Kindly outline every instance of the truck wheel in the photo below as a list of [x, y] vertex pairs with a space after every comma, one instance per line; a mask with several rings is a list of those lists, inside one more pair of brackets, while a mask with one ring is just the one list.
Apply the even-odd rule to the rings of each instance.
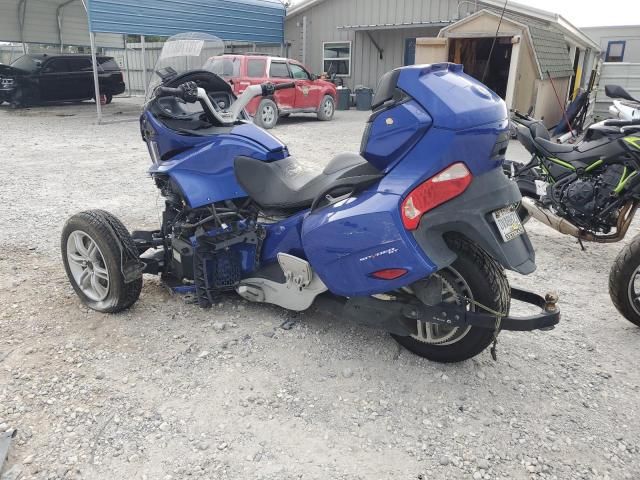
[[335, 104], [333, 98], [329, 95], [325, 95], [322, 101], [318, 110], [317, 116], [319, 120], [324, 121], [328, 121], [332, 119], [334, 115], [335, 108]]
[[[456, 261], [449, 267], [434, 273], [442, 282], [442, 298], [444, 302], [461, 303], [459, 296], [470, 298], [495, 311], [508, 313], [510, 302], [510, 288], [503, 268], [483, 250], [465, 238], [456, 236], [447, 240], [448, 245], [457, 255]], [[494, 330], [475, 327], [447, 327], [427, 322], [417, 321], [417, 333], [410, 336], [402, 336], [392, 335], [397, 342], [415, 354], [433, 361], [446, 363], [457, 362], [469, 359], [479, 354], [493, 342]], [[480, 308], [470, 305], [468, 310], [477, 310]], [[419, 285], [413, 285], [414, 292]]]
[[264, 98], [260, 103], [257, 109], [255, 117], [255, 123], [261, 127], [265, 129], [269, 129], [273, 128], [277, 124], [278, 118], [278, 109], [276, 104], [272, 99]]
[[92, 210], [78, 213], [67, 221], [62, 231], [61, 248], [64, 266], [68, 277], [75, 291], [85, 305], [94, 310], [105, 313], [114, 313], [127, 309], [136, 302], [140, 294], [143, 280], [141, 276], [126, 284], [121, 269], [121, 248], [136, 250], [133, 240], [124, 225], [114, 216], [102, 210]]
[[627, 320], [640, 327], [640, 236], [636, 236], [630, 243], [623, 248], [616, 258], [611, 269], [609, 279], [609, 291], [611, 299], [615, 307]]

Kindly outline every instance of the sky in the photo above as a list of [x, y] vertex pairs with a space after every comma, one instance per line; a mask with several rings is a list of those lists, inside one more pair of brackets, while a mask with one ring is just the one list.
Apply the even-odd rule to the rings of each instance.
[[[594, 26], [633, 25], [640, 25], [640, 0], [517, 0], [518, 3], [560, 14], [574, 25], [579, 27]], [[293, 0], [293, 5], [304, 0]]]

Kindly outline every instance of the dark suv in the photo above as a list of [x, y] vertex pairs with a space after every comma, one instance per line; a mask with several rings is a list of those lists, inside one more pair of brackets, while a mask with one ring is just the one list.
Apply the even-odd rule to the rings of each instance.
[[[0, 65], [0, 103], [5, 101], [10, 103], [12, 107], [25, 106], [50, 102], [71, 101], [80, 101], [95, 98], [91, 55], [69, 55], [31, 54], [21, 56], [10, 65]], [[105, 98], [106, 103], [111, 103], [113, 96], [124, 92], [125, 86], [122, 73], [118, 65], [112, 57], [97, 56], [100, 92]]]

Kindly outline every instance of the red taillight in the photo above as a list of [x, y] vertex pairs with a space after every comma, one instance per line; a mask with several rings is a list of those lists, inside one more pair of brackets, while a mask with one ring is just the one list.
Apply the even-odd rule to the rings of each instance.
[[390, 269], [386, 269], [374, 272], [371, 276], [378, 279], [387, 280], [393, 280], [398, 278], [406, 274], [408, 270], [403, 268], [392, 268]]
[[404, 226], [409, 230], [415, 230], [418, 226], [422, 215], [428, 211], [449, 200], [463, 193], [472, 181], [472, 175], [464, 163], [459, 162], [454, 164], [437, 174], [418, 186], [406, 197], [401, 206], [401, 215]]

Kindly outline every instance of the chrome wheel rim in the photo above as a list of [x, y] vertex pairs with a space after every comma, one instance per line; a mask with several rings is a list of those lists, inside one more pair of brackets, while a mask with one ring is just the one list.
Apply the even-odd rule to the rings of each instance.
[[108, 296], [109, 290], [109, 276], [103, 256], [96, 242], [86, 233], [82, 231], [74, 231], [68, 237], [66, 249], [68, 265], [75, 282], [82, 292], [90, 299], [94, 301], [102, 301]]
[[333, 111], [333, 104], [331, 100], [327, 99], [324, 104], [323, 109], [325, 116], [329, 117], [330, 116], [332, 115]]
[[[458, 342], [467, 335], [471, 328], [452, 327], [416, 320], [417, 326], [417, 333], [410, 336], [423, 343], [440, 346], [449, 345]], [[445, 303], [453, 303], [461, 305], [462, 303], [459, 297], [462, 296], [473, 299], [473, 295], [469, 286], [465, 279], [454, 269], [450, 267], [433, 275], [441, 279], [442, 283], [442, 301]], [[467, 310], [473, 310], [472, 306], [468, 306]]]
[[275, 117], [275, 110], [272, 105], [265, 105], [262, 110], [261, 114], [261, 118], [262, 120], [265, 124], [269, 124], [273, 122]]
[[640, 316], [640, 265], [634, 271], [629, 282], [628, 289], [628, 295], [629, 301], [634, 311]]

